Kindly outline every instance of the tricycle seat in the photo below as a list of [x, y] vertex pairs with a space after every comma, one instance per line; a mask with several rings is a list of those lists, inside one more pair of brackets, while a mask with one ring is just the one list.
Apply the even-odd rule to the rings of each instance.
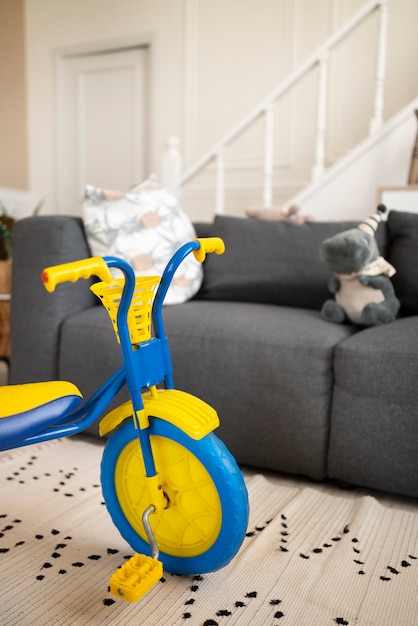
[[46, 382], [30, 383], [18, 385], [0, 386], [0, 451], [9, 448], [61, 421], [82, 401], [82, 394], [73, 383], [62, 381], [50, 381]]

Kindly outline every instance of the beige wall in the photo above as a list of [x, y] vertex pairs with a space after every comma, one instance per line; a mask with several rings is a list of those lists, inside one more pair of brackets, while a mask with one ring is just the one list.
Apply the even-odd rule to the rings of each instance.
[[0, 0], [0, 187], [27, 189], [28, 182], [26, 115], [24, 36], [23, 0]]
[[37, 195], [46, 198], [45, 211], [60, 212], [55, 185], [56, 171], [56, 125], [55, 112], [56, 87], [55, 60], [60, 51], [83, 49], [100, 50], [117, 44], [123, 47], [136, 40], [149, 42], [150, 48], [150, 109], [149, 135], [150, 149], [150, 170], [158, 173], [166, 137], [174, 132], [179, 132], [182, 101], [182, 42], [184, 17], [183, 0], [25, 0], [27, 27], [27, 47], [30, 144], [29, 160], [31, 185]]
[[[61, 50], [103, 46], [106, 42], [127, 41], [137, 38], [150, 42], [151, 64], [150, 170], [160, 174], [166, 138], [172, 134], [180, 136], [185, 165], [189, 164], [221, 136], [238, 117], [246, 113], [319, 44], [322, 38], [330, 34], [363, 4], [364, 0], [25, 0], [29, 151], [29, 187], [36, 197], [46, 197], [45, 211], [58, 212], [55, 184], [56, 175], [55, 116], [56, 80], [54, 60]], [[336, 79], [330, 88], [329, 131], [327, 142], [327, 159], [330, 163], [361, 137], [370, 120], [377, 20], [375, 16], [348, 43], [346, 50], [339, 50], [331, 62], [331, 73]], [[308, 88], [316, 83], [311, 75], [297, 92], [279, 105], [276, 132], [275, 199], [278, 204], [309, 179], [314, 138], [315, 98]], [[418, 94], [418, 74], [416, 70], [418, 7], [417, 0], [392, 0], [390, 7], [385, 118], [391, 116]], [[227, 211], [237, 213], [258, 202], [261, 195], [262, 124], [238, 141], [227, 157], [226, 183], [228, 190]], [[213, 209], [213, 173], [209, 171], [192, 185], [183, 201], [192, 217], [201, 217], [199, 212]], [[20, 4], [14, 0], [0, 0], [0, 7]], [[0, 167], [0, 186], [5, 184]], [[26, 185], [24, 169], [21, 185]]]

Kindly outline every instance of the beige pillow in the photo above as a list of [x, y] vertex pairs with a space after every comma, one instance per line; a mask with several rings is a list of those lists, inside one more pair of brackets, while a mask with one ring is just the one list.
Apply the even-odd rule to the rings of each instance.
[[[191, 221], [180, 207], [177, 197], [166, 189], [155, 177], [150, 177], [147, 181], [127, 192], [112, 191], [88, 185], [85, 189], [85, 198], [83, 206], [83, 221], [89, 245], [93, 256], [113, 255], [123, 258], [132, 265], [138, 276], [161, 275], [171, 257], [181, 245], [195, 238], [196, 234]], [[195, 260], [193, 255], [189, 255], [177, 270], [165, 300], [165, 304], [175, 304], [184, 302], [193, 297], [200, 288], [203, 277], [201, 265]]]

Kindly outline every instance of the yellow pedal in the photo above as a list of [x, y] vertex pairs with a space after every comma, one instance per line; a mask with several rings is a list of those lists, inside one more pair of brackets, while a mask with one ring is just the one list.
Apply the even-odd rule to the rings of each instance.
[[160, 560], [140, 554], [136, 554], [110, 577], [110, 591], [115, 595], [129, 602], [135, 602], [142, 598], [163, 576], [163, 566]]

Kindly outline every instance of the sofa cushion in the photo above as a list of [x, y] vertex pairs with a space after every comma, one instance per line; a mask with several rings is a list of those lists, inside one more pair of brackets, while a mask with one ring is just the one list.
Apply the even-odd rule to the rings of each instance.
[[[205, 302], [196, 300], [164, 309], [164, 318], [174, 369], [174, 380], [176, 387], [197, 395], [217, 409], [221, 420], [220, 435], [240, 463], [306, 475], [321, 480], [326, 474], [326, 459], [333, 378], [332, 362], [335, 345], [355, 331], [348, 325], [331, 325], [322, 320], [318, 312], [268, 305], [225, 302]], [[120, 365], [120, 353], [110, 321], [104, 307], [91, 307], [68, 318], [63, 326], [59, 362], [60, 377], [74, 382], [87, 398]], [[96, 425], [88, 430], [92, 434], [98, 434]], [[126, 389], [118, 400], [127, 400]]]
[[[212, 230], [213, 234], [224, 239], [227, 250], [223, 256], [210, 255], [205, 262], [204, 271], [204, 283], [198, 296], [205, 299], [254, 302], [265, 303], [315, 309], [319, 310], [326, 299], [330, 296], [327, 285], [331, 273], [322, 264], [319, 257], [319, 245], [324, 239], [358, 224], [353, 222], [308, 222], [301, 225], [286, 221], [263, 221], [224, 216], [216, 216]], [[377, 238], [380, 249], [384, 255], [386, 248], [386, 230], [383, 225], [378, 231]]]
[[401, 313], [409, 315], [414, 314], [418, 314], [418, 274], [417, 270], [418, 260], [418, 214], [394, 211], [390, 211], [388, 218], [388, 231], [390, 239], [390, 246], [389, 261], [395, 268], [397, 272], [392, 279], [396, 295], [401, 302]]
[[307, 475], [315, 479], [325, 478], [326, 472], [326, 459], [333, 380], [333, 353], [336, 344], [355, 331], [352, 325], [331, 325], [324, 321], [316, 311], [256, 303], [212, 302], [195, 300], [175, 307], [169, 307], [164, 312], [166, 330], [170, 343], [176, 386], [202, 398], [215, 407], [219, 413], [222, 427], [217, 432], [240, 463], [281, 471]]
[[359, 332], [337, 345], [335, 352], [335, 381], [331, 424], [328, 473], [330, 477], [365, 486], [412, 496], [417, 496], [418, 454], [418, 388], [416, 382], [418, 367], [418, 316], [412, 316]]

